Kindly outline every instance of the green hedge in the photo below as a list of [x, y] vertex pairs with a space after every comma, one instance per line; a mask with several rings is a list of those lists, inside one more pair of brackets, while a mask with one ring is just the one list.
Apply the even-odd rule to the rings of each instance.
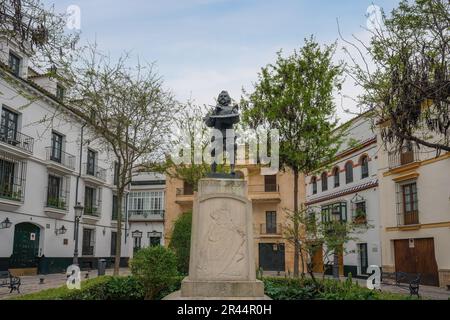
[[275, 300], [404, 300], [417, 299], [417, 297], [411, 297], [407, 295], [385, 292], [377, 290], [373, 290], [363, 287], [349, 279], [345, 281], [338, 281], [330, 279], [321, 280], [317, 280], [317, 285], [310, 279], [274, 278], [264, 278], [265, 292], [268, 296]]

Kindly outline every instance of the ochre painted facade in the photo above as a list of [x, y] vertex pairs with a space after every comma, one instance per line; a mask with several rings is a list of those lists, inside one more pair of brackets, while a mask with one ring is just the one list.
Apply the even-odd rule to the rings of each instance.
[[[256, 268], [260, 267], [260, 244], [271, 244], [275, 251], [279, 249], [281, 244], [284, 244], [285, 250], [285, 256], [284, 271], [292, 273], [294, 268], [294, 253], [292, 243], [286, 239], [286, 230], [291, 225], [285, 210], [293, 210], [294, 202], [294, 176], [292, 171], [288, 170], [284, 172], [280, 171], [276, 176], [276, 182], [265, 183], [265, 176], [261, 174], [261, 169], [255, 165], [237, 168], [238, 173], [241, 174], [248, 183], [248, 192], [247, 196], [252, 202], [253, 211], [254, 237], [254, 246]], [[168, 177], [166, 183], [166, 198], [165, 233], [165, 244], [169, 244], [175, 220], [182, 214], [192, 210], [194, 195], [185, 195], [184, 188], [184, 182], [180, 179]], [[276, 230], [268, 231], [266, 227], [267, 222], [266, 217], [266, 212], [276, 212]], [[304, 176], [300, 174], [298, 183], [299, 193], [299, 205], [305, 202], [305, 187]]]

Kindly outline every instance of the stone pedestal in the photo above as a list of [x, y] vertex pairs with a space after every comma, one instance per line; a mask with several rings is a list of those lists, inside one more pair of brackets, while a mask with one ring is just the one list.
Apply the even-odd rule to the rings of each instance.
[[180, 291], [167, 297], [167, 299], [265, 299], [263, 282], [256, 280], [254, 254], [252, 204], [247, 198], [247, 182], [239, 179], [223, 179], [207, 178], [201, 180], [194, 201], [191, 242], [189, 276], [183, 280]]

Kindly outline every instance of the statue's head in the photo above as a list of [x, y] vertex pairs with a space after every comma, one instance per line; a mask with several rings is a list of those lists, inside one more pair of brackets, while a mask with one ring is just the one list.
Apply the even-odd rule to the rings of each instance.
[[229, 95], [227, 91], [223, 91], [219, 94], [218, 99], [218, 103], [223, 106], [227, 106], [230, 105], [231, 101], [231, 97]]

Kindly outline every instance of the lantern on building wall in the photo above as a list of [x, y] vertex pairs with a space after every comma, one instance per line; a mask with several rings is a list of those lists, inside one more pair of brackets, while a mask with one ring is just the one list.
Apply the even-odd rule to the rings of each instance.
[[7, 229], [11, 227], [12, 225], [12, 224], [9, 219], [10, 218], [6, 218], [3, 222], [0, 223], [0, 229]]

